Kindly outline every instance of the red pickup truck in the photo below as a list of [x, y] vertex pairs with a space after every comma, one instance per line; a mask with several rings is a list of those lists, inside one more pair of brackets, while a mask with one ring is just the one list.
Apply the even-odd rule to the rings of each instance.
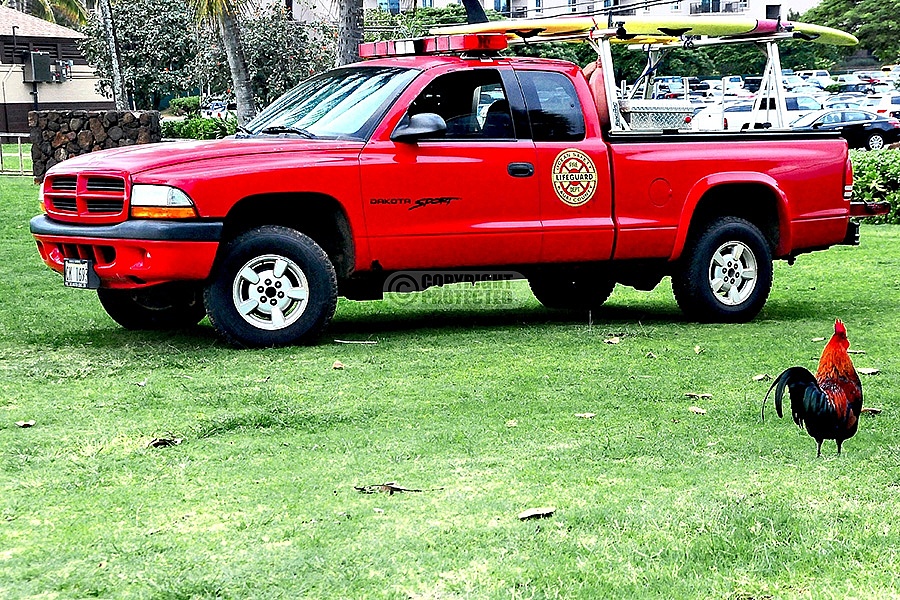
[[610, 101], [598, 73], [589, 78], [574, 64], [556, 60], [502, 57], [491, 49], [494, 42], [465, 35], [452, 52], [419, 46], [415, 55], [380, 57], [323, 73], [302, 83], [266, 109], [232, 139], [206, 142], [166, 143], [102, 151], [67, 160], [49, 170], [40, 192], [44, 213], [30, 222], [42, 259], [72, 287], [95, 288], [108, 315], [127, 328], [176, 328], [197, 324], [206, 314], [222, 337], [239, 346], [267, 346], [313, 341], [331, 321], [339, 294], [355, 300], [381, 298], [386, 278], [403, 270], [508, 269], [526, 276], [537, 299], [550, 308], [589, 309], [602, 305], [617, 282], [648, 291], [670, 274], [677, 303], [688, 316], [703, 321], [742, 322], [753, 318], [765, 303], [772, 284], [772, 261], [858, 240], [858, 227], [849, 217], [866, 213], [851, 202], [852, 174], [846, 143], [835, 134], [760, 131], [702, 133], [683, 130], [621, 131], [609, 128]]

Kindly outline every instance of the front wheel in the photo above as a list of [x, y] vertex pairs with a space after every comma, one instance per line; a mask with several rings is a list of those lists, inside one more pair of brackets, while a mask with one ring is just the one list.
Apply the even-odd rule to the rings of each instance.
[[870, 150], [876, 150], [884, 148], [885, 144], [884, 138], [881, 134], [875, 133], [870, 135], [867, 141], [866, 147]]
[[704, 230], [690, 240], [681, 261], [672, 278], [673, 290], [679, 306], [686, 315], [698, 321], [711, 322], [745, 322], [755, 318], [767, 300], [772, 285], [773, 269], [770, 249], [760, 230], [753, 224], [743, 219], [728, 217], [715, 220]]
[[97, 290], [99, 300], [103, 308], [112, 319], [124, 328], [132, 330], [173, 330], [191, 327], [200, 322], [206, 314], [200, 285], [187, 283], [167, 283], [144, 288], [130, 289], [117, 289], [101, 288]]
[[278, 226], [263, 226], [245, 233], [231, 242], [205, 293], [206, 308], [213, 326], [229, 342], [238, 346], [261, 347], [313, 342], [326, 328], [336, 309], [338, 289], [335, 270], [325, 251], [309, 237], [292, 229]]

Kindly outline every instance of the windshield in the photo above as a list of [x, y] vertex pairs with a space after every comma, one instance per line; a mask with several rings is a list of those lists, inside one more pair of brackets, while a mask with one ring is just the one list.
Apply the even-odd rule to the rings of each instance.
[[823, 116], [822, 113], [815, 112], [800, 117], [792, 122], [790, 126], [797, 127], [804, 127], [813, 125], [816, 122]]
[[294, 134], [306, 138], [336, 138], [367, 139], [380, 119], [389, 101], [394, 99], [419, 74], [417, 70], [392, 67], [362, 67], [339, 68], [306, 80], [285, 94], [264, 110], [243, 129], [251, 135], [268, 134]]

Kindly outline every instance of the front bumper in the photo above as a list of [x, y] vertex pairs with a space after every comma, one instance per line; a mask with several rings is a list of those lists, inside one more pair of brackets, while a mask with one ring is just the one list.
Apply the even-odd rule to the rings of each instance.
[[204, 280], [210, 275], [222, 234], [223, 222], [192, 222], [135, 220], [113, 225], [78, 225], [56, 222], [41, 214], [30, 221], [30, 229], [36, 241], [42, 259], [53, 270], [62, 273], [64, 258], [77, 258], [91, 260], [104, 288], [133, 288], [175, 281]]

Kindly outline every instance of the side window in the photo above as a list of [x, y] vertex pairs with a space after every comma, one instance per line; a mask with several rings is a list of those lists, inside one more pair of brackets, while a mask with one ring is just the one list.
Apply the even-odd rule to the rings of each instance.
[[810, 97], [805, 96], [801, 96], [796, 99], [797, 105], [800, 110], [819, 110], [820, 106], [818, 102], [814, 99]]
[[849, 111], [844, 113], [844, 121], [850, 122], [863, 121], [870, 119], [865, 113], [857, 111]]
[[446, 74], [437, 78], [413, 101], [408, 111], [409, 115], [424, 113], [435, 113], [441, 116], [447, 124], [446, 139], [513, 139], [515, 135], [508, 101], [501, 80], [500, 71], [489, 69], [474, 69]]
[[571, 80], [562, 73], [535, 71], [518, 71], [517, 75], [522, 85], [527, 109], [531, 124], [534, 141], [573, 141], [585, 139], [585, 126], [582, 108]]

